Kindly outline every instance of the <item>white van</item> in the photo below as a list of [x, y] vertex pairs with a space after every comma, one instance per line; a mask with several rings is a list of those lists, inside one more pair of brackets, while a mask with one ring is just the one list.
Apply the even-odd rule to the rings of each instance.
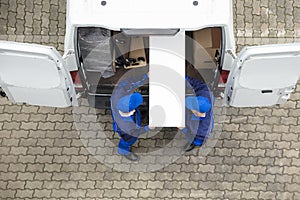
[[[65, 45], [65, 52], [63, 57], [52, 47], [3, 41], [0, 42], [0, 85], [10, 100], [17, 103], [26, 103], [32, 105], [60, 107], [77, 106], [78, 92], [86, 95], [92, 105], [101, 108], [109, 108], [109, 99], [113, 89], [121, 76], [129, 70], [134, 70], [151, 64], [151, 53], [153, 44], [163, 38], [170, 41], [170, 46], [175, 43], [175, 49], [179, 47], [189, 64], [179, 61], [184, 69], [181, 73], [192, 73], [195, 68], [213, 90], [217, 91], [221, 85], [225, 86], [224, 97], [227, 104], [237, 107], [246, 107], [269, 106], [286, 102], [294, 90], [300, 74], [300, 44], [288, 44], [246, 47], [236, 57], [233, 27], [233, 17], [232, 0], [197, 0], [193, 1], [181, 0], [153, 0], [149, 1], [133, 0], [75, 0], [67, 0], [67, 11]], [[141, 89], [143, 95], [148, 96], [150, 88], [146, 86]], [[185, 37], [178, 37], [179, 33]]]

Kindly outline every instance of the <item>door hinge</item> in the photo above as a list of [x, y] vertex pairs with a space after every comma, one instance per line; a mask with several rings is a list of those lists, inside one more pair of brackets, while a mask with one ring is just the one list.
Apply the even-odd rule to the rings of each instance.
[[64, 59], [71, 55], [74, 55], [75, 53], [75, 51], [71, 49], [70, 48], [67, 52], [67, 54], [66, 52], [63, 56]]
[[226, 53], [230, 55], [234, 60], [235, 58], [236, 60], [237, 56], [233, 51], [232, 49], [228, 49], [227, 51], [226, 49]]

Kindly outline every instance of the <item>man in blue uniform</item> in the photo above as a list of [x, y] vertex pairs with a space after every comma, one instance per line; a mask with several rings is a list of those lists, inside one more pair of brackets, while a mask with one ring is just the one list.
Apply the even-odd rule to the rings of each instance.
[[144, 84], [148, 81], [148, 76], [147, 74], [139, 76], [132, 78], [127, 79], [119, 83], [112, 95], [111, 100], [111, 109], [113, 120], [113, 127], [114, 131], [118, 133], [121, 138], [118, 147], [118, 153], [128, 159], [132, 161], [136, 161], [140, 158], [136, 154], [130, 151], [130, 147], [136, 142], [139, 135], [149, 132], [150, 130], [148, 126], [141, 127], [141, 116], [140, 111], [138, 107], [142, 104], [143, 98], [141, 94], [137, 92], [134, 92], [136, 89]]
[[186, 78], [189, 89], [192, 89], [195, 95], [196, 96], [190, 96], [186, 98], [186, 127], [182, 131], [186, 136], [188, 142], [183, 149], [187, 152], [195, 148], [195, 146], [202, 146], [202, 145], [210, 135], [213, 130], [214, 121], [213, 112], [213, 103], [214, 99], [213, 95], [207, 85], [197, 79], [191, 78], [187, 76]]

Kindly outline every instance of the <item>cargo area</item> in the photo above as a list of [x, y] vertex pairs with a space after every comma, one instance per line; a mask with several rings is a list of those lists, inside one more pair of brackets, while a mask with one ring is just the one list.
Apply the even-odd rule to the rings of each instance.
[[[149, 38], [145, 37], [126, 36], [126, 35], [118, 31], [112, 31], [107, 29], [94, 27], [86, 27], [82, 28], [78, 28], [77, 41], [77, 49], [80, 65], [79, 72], [82, 84], [86, 91], [86, 94], [90, 104], [98, 108], [109, 108], [111, 104], [109, 100], [114, 88], [125, 73], [131, 70], [147, 70], [149, 54], [147, 49]], [[147, 100], [148, 94], [148, 84], [138, 89]]]
[[192, 77], [198, 78], [203, 80], [209, 85], [212, 90], [215, 90], [218, 84], [219, 78], [221, 71], [223, 49], [222, 48], [223, 41], [222, 38], [222, 28], [218, 27], [209, 27], [211, 28], [206, 28], [194, 31], [186, 32], [187, 38], [189, 38], [186, 44], [186, 59], [189, 64], [187, 68], [187, 74]]
[[[129, 36], [120, 31], [114, 31], [102, 28], [94, 27], [82, 27], [77, 29], [77, 50], [80, 66], [79, 72], [81, 81], [90, 105], [99, 108], [110, 108], [110, 97], [114, 88], [125, 73], [131, 70], [140, 71], [148, 71], [149, 57], [149, 36]], [[222, 29], [217, 27], [207, 28], [199, 30], [186, 32], [186, 73], [190, 76], [203, 80], [213, 89], [218, 82], [219, 78], [216, 72], [220, 68], [222, 49]], [[145, 85], [138, 89], [146, 99], [144, 107], [147, 109], [149, 90], [149, 85]]]

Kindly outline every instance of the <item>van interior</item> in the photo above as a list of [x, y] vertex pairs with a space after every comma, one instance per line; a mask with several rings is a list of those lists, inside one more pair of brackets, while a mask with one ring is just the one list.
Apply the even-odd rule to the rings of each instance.
[[[129, 70], [139, 70], [148, 67], [149, 59], [149, 36], [145, 35], [141, 36], [129, 36], [120, 31], [114, 31], [97, 27], [81, 27], [77, 29], [77, 47], [76, 52], [78, 56], [78, 61], [80, 65], [79, 72], [81, 82], [90, 105], [99, 108], [110, 108], [110, 97], [114, 88], [122, 76]], [[220, 79], [219, 72], [221, 70], [222, 52], [222, 28], [218, 27], [212, 27], [194, 31], [186, 31], [186, 74], [190, 76], [206, 82], [213, 91], [217, 85]], [[146, 99], [145, 108], [147, 110], [149, 90], [149, 85], [145, 85], [138, 89]]]

